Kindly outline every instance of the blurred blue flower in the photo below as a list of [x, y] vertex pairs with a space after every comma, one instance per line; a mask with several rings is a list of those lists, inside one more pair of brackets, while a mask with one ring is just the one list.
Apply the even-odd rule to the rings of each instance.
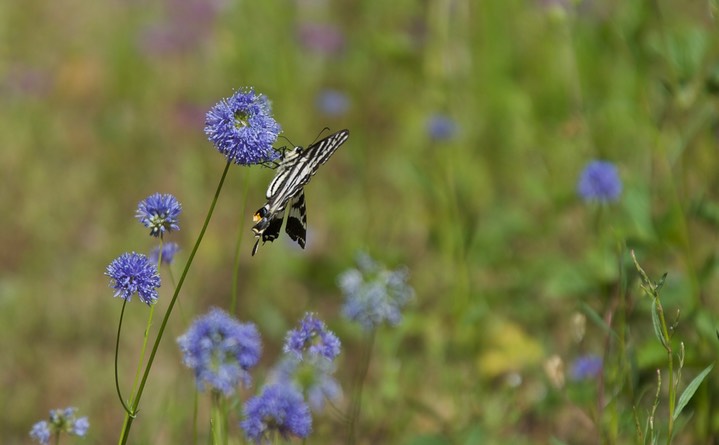
[[178, 218], [182, 210], [181, 205], [173, 195], [169, 194], [164, 194], [156, 193], [139, 202], [135, 217], [146, 227], [150, 229], [150, 235], [156, 237], [162, 237], [165, 233], [180, 229], [178, 223]]
[[291, 435], [301, 438], [306, 438], [311, 431], [312, 421], [310, 411], [301, 394], [291, 386], [279, 384], [273, 384], [263, 388], [261, 394], [250, 399], [244, 404], [244, 419], [240, 424], [247, 438], [257, 444], [270, 443], [270, 435], [273, 431], [279, 433], [284, 440], [288, 440]]
[[50, 410], [50, 420], [37, 422], [32, 428], [29, 436], [44, 445], [49, 444], [50, 437], [54, 434], [58, 435], [63, 432], [73, 435], [80, 436], [84, 436], [87, 432], [89, 428], [89, 422], [87, 417], [76, 417], [77, 409], [72, 407], [67, 407], [69, 408]]
[[117, 258], [108, 266], [105, 274], [111, 278], [110, 286], [115, 289], [114, 297], [121, 297], [129, 302], [133, 294], [137, 293], [141, 301], [149, 305], [153, 304], [158, 298], [157, 288], [161, 285], [160, 277], [156, 265], [150, 262], [145, 255], [133, 252], [123, 254]]
[[261, 352], [261, 342], [259, 333], [253, 323], [241, 323], [222, 310], [214, 307], [209, 313], [195, 320], [186, 333], [177, 339], [178, 344], [183, 354], [183, 363], [194, 371], [198, 388], [203, 391], [206, 386], [230, 396], [238, 384], [249, 386], [251, 380], [248, 370], [258, 363]]
[[584, 380], [597, 377], [602, 372], [603, 366], [603, 361], [601, 357], [594, 355], [588, 355], [586, 356], [580, 357], [574, 361], [571, 370], [570, 375], [573, 380]]
[[339, 53], [345, 47], [345, 39], [344, 35], [338, 27], [329, 24], [311, 23], [300, 24], [297, 32], [300, 43], [307, 49], [317, 53], [329, 55]]
[[300, 360], [306, 353], [309, 358], [319, 357], [323, 357], [331, 361], [335, 359], [340, 352], [340, 341], [334, 333], [328, 330], [324, 322], [320, 320], [312, 313], [307, 313], [302, 320], [298, 329], [290, 330], [287, 334], [283, 350], [287, 354], [293, 354]]
[[272, 117], [270, 103], [264, 95], [256, 94], [252, 88], [234, 93], [229, 99], [224, 99], [217, 103], [206, 115], [205, 132], [209, 139], [222, 154], [226, 156], [228, 160], [240, 165], [251, 165], [273, 160], [279, 158], [279, 153], [273, 149], [272, 145], [276, 140], [281, 131], [281, 127]]
[[321, 411], [324, 406], [325, 400], [337, 401], [343, 395], [340, 385], [332, 376], [335, 370], [333, 363], [320, 357], [315, 357], [304, 361], [293, 355], [286, 355], [272, 371], [269, 378], [270, 382], [292, 385], [302, 393], [306, 395], [309, 405], [313, 411]]
[[413, 290], [407, 283], [409, 273], [407, 269], [402, 269], [391, 271], [378, 264], [367, 255], [361, 252], [357, 259], [358, 269], [349, 269], [338, 277], [338, 284], [344, 295], [345, 301], [342, 310], [344, 316], [353, 321], [357, 322], [367, 330], [374, 329], [384, 322], [395, 325], [401, 321], [401, 310], [410, 301], [414, 294]]
[[316, 96], [316, 108], [325, 115], [334, 116], [340, 116], [345, 114], [349, 108], [350, 104], [350, 101], [346, 94], [336, 90], [323, 90]]
[[588, 163], [581, 175], [577, 185], [577, 191], [581, 198], [588, 202], [594, 201], [605, 202], [612, 202], [618, 200], [622, 190], [622, 183], [616, 166], [612, 162], [595, 160]]
[[457, 132], [457, 125], [455, 121], [446, 115], [438, 114], [434, 114], [429, 117], [426, 124], [428, 133], [431, 139], [435, 141], [444, 141], [453, 139]]
[[41, 421], [34, 424], [30, 432], [30, 437], [38, 442], [43, 445], [48, 445], [49, 443], [51, 432], [49, 424], [47, 421]]
[[[162, 249], [162, 255], [161, 262], [168, 265], [172, 263], [175, 255], [180, 249], [178, 244], [173, 242], [168, 243], [163, 243], [161, 247]], [[160, 246], [157, 246], [150, 252], [149, 257], [149, 261], [154, 264], [158, 264], [160, 253]]]

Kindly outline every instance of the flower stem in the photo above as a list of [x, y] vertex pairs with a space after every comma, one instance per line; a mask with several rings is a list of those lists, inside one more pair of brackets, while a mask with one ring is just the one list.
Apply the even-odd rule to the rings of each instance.
[[116, 341], [114, 367], [116, 390], [117, 394], [120, 401], [127, 415], [132, 415], [130, 408], [126, 405], [119, 386], [118, 367], [119, 343], [125, 308], [127, 303], [127, 299], [124, 299], [119, 320]]
[[[174, 292], [173, 296], [163, 319], [151, 352], [139, 387], [135, 398], [132, 403], [132, 412], [136, 414], [143, 391], [158, 348], [171, 313], [187, 275], [189, 269], [191, 265], [208, 226], [229, 168], [230, 162], [228, 161], [222, 174], [202, 228], [188, 259]], [[120, 444], [126, 444], [134, 418], [129, 416], [126, 412], [125, 419], [125, 423], [120, 438]]]

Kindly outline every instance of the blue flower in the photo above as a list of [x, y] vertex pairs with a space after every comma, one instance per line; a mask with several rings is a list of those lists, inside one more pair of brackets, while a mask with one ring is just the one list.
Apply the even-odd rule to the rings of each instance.
[[456, 122], [446, 115], [438, 114], [434, 114], [427, 119], [427, 131], [430, 137], [435, 141], [443, 141], [453, 139], [457, 132], [457, 126]]
[[38, 442], [43, 445], [48, 445], [49, 443], [51, 432], [49, 424], [47, 421], [41, 421], [34, 424], [30, 432], [30, 437]]
[[120, 296], [129, 302], [133, 294], [137, 293], [141, 301], [149, 305], [155, 303], [158, 298], [157, 288], [161, 285], [160, 277], [156, 265], [150, 262], [145, 255], [132, 252], [123, 254], [112, 262], [107, 268], [105, 274], [111, 278], [110, 286], [115, 289], [114, 297]]
[[342, 393], [341, 387], [332, 375], [336, 369], [333, 363], [320, 357], [311, 358], [307, 360], [303, 360], [293, 355], [286, 355], [271, 372], [269, 381], [293, 386], [306, 396], [310, 407], [314, 411], [322, 411], [326, 399], [336, 401], [341, 397]]
[[360, 254], [357, 259], [358, 268], [349, 270], [340, 275], [338, 281], [345, 298], [345, 302], [342, 309], [343, 315], [349, 319], [357, 322], [367, 330], [372, 330], [384, 322], [395, 325], [401, 321], [401, 310], [413, 297], [414, 291], [407, 283], [409, 272], [405, 269], [391, 271], [378, 264], [366, 254]]
[[162, 237], [166, 232], [170, 232], [174, 230], [179, 230], [178, 220], [177, 219], [182, 210], [181, 205], [173, 195], [155, 193], [139, 203], [136, 213], [136, 217], [145, 227], [150, 228], [150, 235], [157, 237]]
[[350, 104], [349, 98], [342, 92], [334, 90], [323, 90], [316, 96], [316, 106], [318, 110], [327, 115], [332, 116], [340, 116], [346, 113], [349, 108]]
[[236, 93], [228, 99], [224, 99], [217, 103], [206, 115], [205, 132], [209, 139], [215, 146], [228, 160], [240, 165], [246, 165], [257, 164], [277, 159], [280, 154], [271, 147], [281, 132], [281, 127], [272, 117], [270, 103], [264, 95], [255, 94], [254, 90], [249, 89]]
[[194, 371], [198, 388], [202, 391], [206, 386], [230, 396], [235, 390], [238, 384], [249, 386], [251, 380], [248, 370], [258, 363], [261, 352], [261, 342], [259, 333], [253, 323], [242, 324], [221, 309], [213, 308], [209, 313], [195, 320], [186, 333], [177, 339], [178, 344], [183, 354], [183, 363]]
[[601, 357], [594, 355], [588, 355], [579, 358], [573, 363], [570, 375], [573, 380], [584, 380], [596, 377], [602, 372], [603, 365], [603, 361]]
[[244, 419], [240, 424], [247, 438], [257, 444], [264, 443], [269, 443], [270, 435], [273, 431], [279, 433], [283, 439], [288, 440], [290, 435], [305, 439], [311, 431], [312, 421], [310, 411], [301, 394], [291, 386], [279, 384], [272, 384], [264, 388], [261, 394], [250, 399], [244, 404]]
[[[175, 255], [180, 249], [178, 244], [173, 242], [168, 243], [164, 243], [162, 246], [162, 255], [161, 262], [168, 265], [172, 263]], [[154, 264], [158, 264], [160, 253], [160, 247], [158, 246], [151, 251], [149, 255], [149, 261]]]
[[84, 436], [87, 432], [89, 428], [89, 422], [87, 417], [76, 417], [77, 409], [72, 407], [67, 407], [69, 408], [50, 410], [50, 420], [37, 422], [32, 428], [29, 436], [44, 445], [49, 444], [50, 436], [54, 434], [58, 435], [62, 432], [78, 436]]
[[622, 183], [619, 176], [617, 167], [612, 162], [595, 160], [588, 163], [581, 175], [577, 185], [577, 193], [586, 201], [612, 202], [618, 200], [622, 190]]
[[340, 341], [334, 333], [328, 330], [324, 322], [320, 320], [312, 313], [306, 313], [298, 329], [291, 330], [287, 334], [283, 350], [287, 354], [293, 354], [298, 358], [302, 358], [305, 353], [310, 357], [323, 357], [331, 361], [339, 355], [340, 351]]

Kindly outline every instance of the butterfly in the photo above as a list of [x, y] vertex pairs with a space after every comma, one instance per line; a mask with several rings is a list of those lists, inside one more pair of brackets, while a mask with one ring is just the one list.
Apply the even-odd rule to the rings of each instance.
[[260, 239], [264, 243], [268, 241], [272, 242], [278, 237], [283, 223], [286, 210], [289, 206], [289, 212], [285, 229], [290, 238], [304, 248], [306, 243], [306, 204], [304, 192], [304, 187], [315, 173], [349, 137], [349, 130], [345, 129], [328, 136], [314, 143], [305, 149], [299, 146], [283, 153], [277, 163], [275, 176], [269, 184], [266, 194], [267, 203], [254, 213], [252, 230], [257, 240], [252, 250], [253, 257], [259, 246]]

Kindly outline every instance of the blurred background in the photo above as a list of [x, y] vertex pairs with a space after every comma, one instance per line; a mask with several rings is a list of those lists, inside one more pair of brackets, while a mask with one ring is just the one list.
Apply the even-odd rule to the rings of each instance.
[[[251, 257], [250, 217], [263, 203], [271, 169], [233, 166], [160, 348], [129, 443], [185, 444], [191, 427], [194, 381], [174, 342], [193, 318], [214, 306], [228, 308], [237, 235], [242, 234], [238, 319], [257, 323], [265, 341], [262, 363], [253, 373], [257, 388], [280, 352], [284, 335], [306, 311], [316, 311], [341, 338], [344, 348], [337, 375], [348, 395], [363, 340], [362, 332], [340, 317], [342, 298], [336, 279], [362, 250], [391, 269], [407, 265], [416, 296], [400, 326], [379, 329], [366, 383], [359, 437], [362, 444], [635, 443], [634, 411], [644, 423], [656, 392], [656, 369], [667, 369], [666, 354], [652, 331], [650, 300], [640, 291], [628, 251], [633, 248], [649, 276], [669, 274], [661, 296], [678, 345], [683, 340], [686, 352], [680, 389], [717, 357], [717, 230], [719, 226], [719, 40], [716, 1], [469, 0], [361, 1], [106, 0], [101, 2], [30, 0], [0, 3], [0, 381], [0, 435], [4, 444], [29, 443], [29, 428], [54, 408], [74, 406], [91, 421], [88, 437], [76, 443], [113, 443], [119, 435], [123, 412], [115, 394], [112, 365], [121, 300], [113, 299], [104, 268], [124, 251], [148, 252], [156, 244], [133, 216], [138, 202], [154, 192], [174, 194], [182, 203], [181, 230], [166, 238], [182, 247], [170, 273], [165, 268], [155, 330], [204, 219], [225, 161], [203, 135], [204, 115], [215, 102], [248, 85], [267, 95], [290, 143], [306, 146], [324, 129], [350, 129], [351, 137], [306, 189], [309, 230], [307, 250], [301, 251], [283, 235]], [[717, 443], [719, 382], [712, 373], [689, 404], [676, 435], [679, 443]], [[609, 203], [586, 202], [576, 192], [581, 171], [594, 158], [613, 162], [623, 183], [620, 199]], [[129, 306], [120, 347], [120, 383], [131, 385], [148, 309], [136, 300]], [[346, 425], [330, 412], [315, 417], [310, 443], [344, 444]], [[665, 382], [655, 422], [665, 429], [667, 407]], [[205, 428], [207, 399], [201, 395], [201, 428]]]

